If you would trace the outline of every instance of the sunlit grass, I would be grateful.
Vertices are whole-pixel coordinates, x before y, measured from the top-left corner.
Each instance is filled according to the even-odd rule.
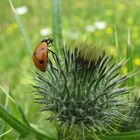
[[[66,36],[64,36],[65,39],[72,40],[79,32],[83,37],[87,32],[87,37],[93,41],[104,41],[107,45],[112,47],[112,54],[116,55],[116,49],[118,52],[118,59],[125,58],[127,52],[127,59],[130,59],[127,66],[124,69],[125,72],[140,68],[140,54],[139,56],[140,48],[140,42],[139,38],[140,34],[140,27],[139,29],[140,19],[136,17],[138,17],[139,13],[140,4],[139,0],[129,1],[99,1],[93,0],[83,1],[79,2],[78,0],[64,1],[61,0],[62,23],[55,23],[55,21],[52,17],[52,11],[57,9],[52,9],[52,5],[51,0],[47,1],[43,0],[40,2],[37,0],[31,0],[19,1],[13,0],[14,8],[12,5],[11,0],[1,0],[0,8],[4,10],[0,14],[0,49],[1,47],[0,56],[0,70],[1,78],[0,76],[1,94],[0,93],[1,100],[1,104],[5,106],[6,110],[8,107],[13,114],[21,119],[25,119],[18,117],[23,114],[12,104],[15,102],[23,108],[24,112],[29,120],[33,124],[38,123],[41,125],[40,121],[43,117],[39,115],[38,111],[40,107],[33,102],[33,94],[31,93],[32,89],[30,83],[32,83],[34,76],[32,73],[34,67],[32,64],[31,56],[32,48],[36,47],[42,38],[48,37],[48,34],[41,36],[40,30],[48,27],[50,31],[49,36],[53,37],[55,26],[54,28],[55,24],[59,24],[59,28],[57,27],[58,36],[62,39],[57,41],[60,47],[63,43],[61,28],[63,27],[63,31],[65,32]],[[106,23],[106,27],[102,30],[98,29],[90,31],[86,30],[87,25],[94,25],[98,21],[103,21]],[[3,123],[5,128],[0,132],[0,136],[3,137],[9,136],[10,138],[14,136],[13,130],[9,129],[9,126]],[[27,13],[23,15],[17,15],[14,9],[25,5],[28,9]],[[140,73],[138,72],[135,80],[135,84],[137,84],[137,88],[140,89]],[[127,43],[128,37],[128,26],[132,27],[131,34],[131,44]],[[133,79],[129,82],[131,86],[135,85]],[[12,11],[8,2],[10,1],[12,7]],[[115,34],[114,38],[114,28],[112,27],[116,27]],[[133,49],[133,57],[131,56],[132,51],[130,50]],[[4,91],[6,86],[9,90]],[[5,91],[9,94],[3,95]],[[54,22],[54,27],[52,24],[52,19]],[[67,36],[70,38],[65,38]],[[13,103],[11,102],[13,98]],[[56,4],[54,0],[54,4]]]
[[[32,46],[29,38],[27,34],[27,32],[24,27],[23,24],[20,19],[18,15],[18,13],[14,7],[13,2],[12,4],[12,0],[9,0],[9,3],[14,14],[17,22],[18,24],[22,34],[27,45],[28,49],[32,55]]]
[[[132,49],[133,46],[131,42],[131,32],[129,27],[128,31],[128,35],[127,46],[127,52],[126,56],[128,60],[127,65],[127,72],[129,73],[133,71],[134,70],[133,61],[133,47]],[[128,84],[129,86],[134,87],[134,77],[130,79],[129,78]]]

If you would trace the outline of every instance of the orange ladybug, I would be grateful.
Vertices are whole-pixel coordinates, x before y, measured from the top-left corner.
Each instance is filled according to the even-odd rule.
[[[33,61],[35,65],[40,71],[45,72],[46,72],[47,68],[48,60],[48,47],[51,43],[52,45],[53,39],[49,38],[45,39],[43,39],[40,44],[35,50],[32,57]]]

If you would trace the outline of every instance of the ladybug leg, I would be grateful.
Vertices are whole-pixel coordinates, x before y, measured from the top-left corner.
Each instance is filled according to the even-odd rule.
[[[53,50],[48,49],[48,53],[50,53],[58,59],[58,57],[55,52],[51,51]]]
[[[49,63],[51,67],[51,69],[53,69],[57,71],[58,71],[58,69],[52,66],[54,65],[52,63],[49,59]]]
[[[57,60],[58,63],[60,59],[58,57],[52,50],[48,49],[48,52],[51,52],[54,59]]]
[[[50,52],[54,55],[56,55],[52,50],[48,49],[49,54]]]
[[[48,47],[54,46],[53,45],[53,44],[49,44]]]
[[[48,43],[48,45],[51,44],[52,46],[53,42],[53,39],[49,38],[47,45]]]

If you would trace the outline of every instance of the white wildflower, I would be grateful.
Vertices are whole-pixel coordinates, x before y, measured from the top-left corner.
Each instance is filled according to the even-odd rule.
[[[28,9],[26,6],[20,6],[22,7],[15,8],[15,13],[19,15],[23,15],[27,13]]]
[[[106,28],[107,24],[105,21],[99,21],[95,22],[95,25],[97,29],[102,30]]]
[[[91,32],[95,32],[96,28],[94,25],[88,25],[85,27],[86,31]]]
[[[44,28],[40,30],[40,34],[43,36],[50,35],[51,31],[50,32],[50,28]]]

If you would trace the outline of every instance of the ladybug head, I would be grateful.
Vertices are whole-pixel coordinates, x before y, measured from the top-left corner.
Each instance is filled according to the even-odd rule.
[[[53,43],[53,39],[51,38],[45,38],[47,39],[43,39],[41,42],[41,43],[46,42],[47,44],[48,45]]]

